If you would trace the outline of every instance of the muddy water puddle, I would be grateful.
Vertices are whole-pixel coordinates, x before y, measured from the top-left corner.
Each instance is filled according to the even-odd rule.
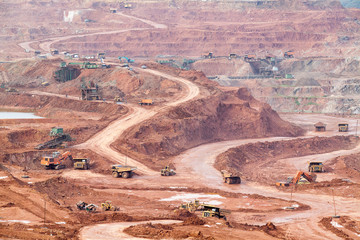
[[[37,116],[33,113],[29,112],[1,112],[0,110],[0,119],[40,119],[44,117]]]

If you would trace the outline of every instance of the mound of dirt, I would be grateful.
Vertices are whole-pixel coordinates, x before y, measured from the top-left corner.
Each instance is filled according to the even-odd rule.
[[[329,168],[329,171],[334,172],[338,174],[344,175],[356,179],[360,179],[360,153],[355,153],[357,154],[353,154],[345,156],[341,156],[334,158],[331,162],[327,164]]]
[[[179,209],[175,211],[175,218],[183,221],[183,225],[204,225],[205,223],[205,221],[193,213],[191,213],[188,211],[184,209]]]
[[[282,229],[275,226],[272,222],[268,222],[264,225],[252,225],[245,223],[229,222],[228,225],[230,227],[248,231],[253,231],[257,230],[258,231],[262,231],[266,233],[271,236],[282,239],[286,236],[285,235]]]
[[[212,240],[215,238],[211,237],[206,237],[199,231],[194,231],[194,232],[178,230],[171,226],[172,225],[155,224],[147,223],[148,224],[143,224],[139,225],[131,226],[125,229],[124,232],[130,235],[137,237],[143,237],[153,239],[162,239],[166,238],[177,239],[186,239],[191,238],[189,239],[208,240]]]
[[[274,136],[298,136],[304,133],[302,129],[282,120],[274,110],[268,105],[255,100],[245,88],[241,88],[236,91],[221,92],[217,95],[192,101],[184,104],[180,106],[174,107],[167,112],[158,115],[126,131],[112,146],[122,152],[129,152],[134,158],[142,161],[150,167],[155,168],[159,168],[161,164],[157,160],[174,156],[187,149],[206,143],[217,141]]]
[[[90,214],[86,212],[75,212],[77,213],[73,213],[73,217],[80,223],[83,224],[87,224],[103,222],[107,222],[124,221],[134,221],[133,217],[130,216],[124,213],[94,213]]]
[[[47,195],[54,201],[59,205],[62,200],[69,199],[75,197],[91,195],[94,196],[99,196],[102,194],[97,192],[86,186],[77,185],[75,181],[66,179],[61,177],[56,177],[42,182],[38,182],[34,183],[35,188],[38,192],[43,193]]]
[[[359,140],[358,138],[351,136],[336,136],[328,138],[322,138],[318,137],[307,139],[297,139],[286,141],[262,142],[248,144],[233,148],[232,148],[216,157],[215,168],[219,170],[228,169],[229,171],[234,169],[242,173],[244,178],[259,181],[266,183],[273,182],[272,174],[263,174],[259,175],[258,172],[262,172],[265,173],[264,166],[272,167],[275,161],[283,158],[298,157],[307,155],[324,153],[344,149],[350,149],[354,147],[358,144]],[[254,171],[254,169],[259,169],[258,171]]]
[[[324,217],[326,218],[322,218],[319,223],[320,223],[328,230],[329,230],[338,236],[344,239],[348,240],[352,239],[350,236],[341,230],[337,228],[332,224],[330,223],[334,220],[333,219],[332,217]]]

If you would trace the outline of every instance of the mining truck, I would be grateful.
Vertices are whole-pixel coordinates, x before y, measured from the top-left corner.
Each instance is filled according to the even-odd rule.
[[[68,151],[65,152],[61,154],[60,152],[54,152],[49,156],[44,156],[41,160],[41,165],[45,166],[46,169],[54,169],[59,170],[57,169],[65,168],[65,165],[63,165],[63,161],[69,158],[70,159],[72,160],[72,156],[70,152]]]
[[[139,102],[140,105],[152,105],[153,104],[153,100],[151,99],[141,99]]]
[[[172,176],[176,174],[176,173],[172,168],[171,170],[169,166],[165,166],[162,170],[161,168],[161,176]]]
[[[291,50],[286,52],[284,54],[285,59],[286,58],[294,58],[294,51]]]
[[[308,166],[308,171],[311,172],[322,172],[324,171],[323,167],[323,163],[321,162],[310,162]]]
[[[344,123],[342,123],[338,124],[339,133],[340,132],[348,132],[348,124]]]
[[[120,177],[125,178],[131,178],[133,174],[133,171],[137,169],[138,168],[130,166],[116,165],[112,165],[112,169],[111,167],[112,172],[112,176],[116,178]]]
[[[211,205],[202,205],[202,210],[201,208],[202,213],[202,217],[216,217],[220,219],[222,218],[222,219],[226,220],[225,211],[221,209],[218,207]]]
[[[233,184],[239,184],[241,183],[241,179],[240,177],[229,172],[225,170],[221,170],[222,178],[223,176],[224,183]]]
[[[81,169],[85,170],[89,169],[89,160],[86,158],[73,158],[74,164],[74,169]]]

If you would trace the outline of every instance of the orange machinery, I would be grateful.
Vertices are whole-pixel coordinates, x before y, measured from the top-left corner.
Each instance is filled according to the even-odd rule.
[[[41,165],[45,166],[46,169],[59,169],[65,167],[62,162],[68,158],[72,159],[72,156],[70,152],[68,151],[65,152],[61,154],[60,152],[54,152],[49,156],[44,156],[41,160]]]
[[[289,179],[285,182],[278,182],[277,181],[276,186],[288,186],[297,184],[301,184],[303,182],[299,180],[304,179],[309,183],[314,181],[313,177],[306,173],[301,171],[298,171],[294,178],[287,178]]]

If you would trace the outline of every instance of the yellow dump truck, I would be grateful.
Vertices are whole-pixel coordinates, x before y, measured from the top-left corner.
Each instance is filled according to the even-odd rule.
[[[225,170],[221,170],[222,178],[223,176],[224,183],[233,184],[240,184],[241,182],[241,178],[238,176]]]
[[[308,166],[308,171],[311,172],[322,172],[324,171],[323,167],[323,163],[321,162],[310,162]]]
[[[133,174],[133,171],[137,169],[138,168],[130,166],[116,165],[112,165],[112,169],[111,167],[112,172],[112,176],[116,178],[121,176],[123,178],[131,178]]]
[[[80,169],[85,170],[89,169],[89,160],[86,158],[73,158],[74,164],[74,169]]]
[[[340,132],[348,132],[348,124],[344,123],[342,123],[338,124],[339,133]]]

